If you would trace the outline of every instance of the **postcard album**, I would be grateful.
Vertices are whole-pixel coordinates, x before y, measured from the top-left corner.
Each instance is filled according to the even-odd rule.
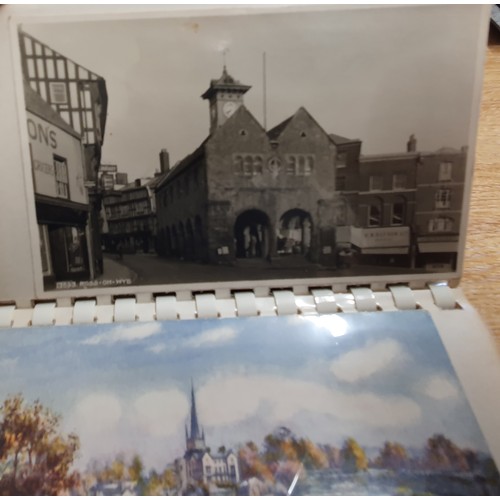
[[[0,172],[0,443],[0,495],[500,495],[500,435],[498,431],[500,362],[487,330],[456,287],[462,271],[489,10],[488,6],[70,6],[0,6]]]

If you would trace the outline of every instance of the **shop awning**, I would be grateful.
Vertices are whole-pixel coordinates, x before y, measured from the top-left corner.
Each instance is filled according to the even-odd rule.
[[[458,252],[458,242],[422,242],[418,243],[419,253],[454,253]]]
[[[382,248],[365,248],[361,249],[361,254],[387,255],[394,254],[394,255],[399,254],[409,254],[409,247],[384,247]]]

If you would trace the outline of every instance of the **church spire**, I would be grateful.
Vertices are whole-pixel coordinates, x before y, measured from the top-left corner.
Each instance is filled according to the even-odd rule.
[[[197,416],[196,405],[193,382],[191,380],[191,416],[190,439],[200,439],[199,430],[198,418]]]
[[[189,428],[187,422],[185,426],[186,442],[186,446],[188,450],[206,450],[204,430],[201,427],[198,420],[194,387],[193,381],[191,379],[191,400],[190,417]]]

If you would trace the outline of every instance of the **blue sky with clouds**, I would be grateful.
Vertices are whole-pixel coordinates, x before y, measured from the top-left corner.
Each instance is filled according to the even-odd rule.
[[[140,452],[148,467],[160,468],[184,452],[184,424],[188,415],[190,382],[194,380],[200,421],[206,430],[207,445],[216,448],[223,444],[229,447],[251,439],[258,443],[277,426],[286,425],[298,434],[319,442],[341,446],[343,439],[352,435],[365,447],[379,446],[387,439],[399,441],[408,446],[420,446],[432,433],[443,432],[459,445],[486,451],[487,447],[431,320],[426,312],[364,313],[311,317],[286,317],[119,324],[0,331],[0,399],[20,391],[30,401],[36,398],[62,415],[64,430],[78,432],[82,445],[78,465],[84,467],[91,458],[106,460],[119,453]]]
[[[328,132],[363,140],[364,154],[404,152],[409,134],[415,133],[421,150],[428,151],[445,146],[458,148],[469,143],[470,118],[476,69],[480,9],[476,6],[394,6],[365,9],[342,8],[330,12],[260,15],[164,18],[156,12],[152,18],[90,21],[69,22],[68,15],[60,16],[58,24],[25,22],[24,29],[54,49],[104,77],[108,87],[109,103],[102,162],[115,163],[132,177],[151,175],[159,166],[158,155],[161,148],[168,148],[173,164],[193,151],[209,135],[209,104],[200,98],[212,78],[218,78],[222,71],[222,51],[227,50],[227,64],[230,75],[253,88],[245,96],[246,105],[259,121],[263,120],[262,54],[266,51],[268,128],[273,127],[304,106]]]

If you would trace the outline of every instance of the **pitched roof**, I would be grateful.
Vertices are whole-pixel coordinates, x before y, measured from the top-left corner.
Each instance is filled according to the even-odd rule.
[[[333,134],[329,134],[329,138],[337,145],[341,145],[355,142],[359,142],[359,140],[357,139],[351,139],[335,134],[331,133]]]
[[[309,112],[302,105],[293,115],[283,121],[273,128],[268,131],[268,136],[270,140],[277,140],[292,120],[296,116],[301,113],[304,113],[325,135],[325,136],[329,137],[325,130]]]
[[[282,132],[287,126],[292,119],[294,115],[292,115],[268,131],[267,134],[270,140],[277,140],[281,134]]]
[[[192,163],[205,155],[205,145],[211,136],[208,136],[193,152],[185,157],[179,162],[175,165],[167,172],[163,174],[158,177],[159,181],[156,185],[156,190],[160,189],[169,180],[173,178],[189,167]]]
[[[64,121],[62,117],[36,92],[35,92],[25,80],[24,85],[24,91],[26,110],[34,114],[79,139],[81,139],[81,137],[76,130],[71,127],[68,123]]]

